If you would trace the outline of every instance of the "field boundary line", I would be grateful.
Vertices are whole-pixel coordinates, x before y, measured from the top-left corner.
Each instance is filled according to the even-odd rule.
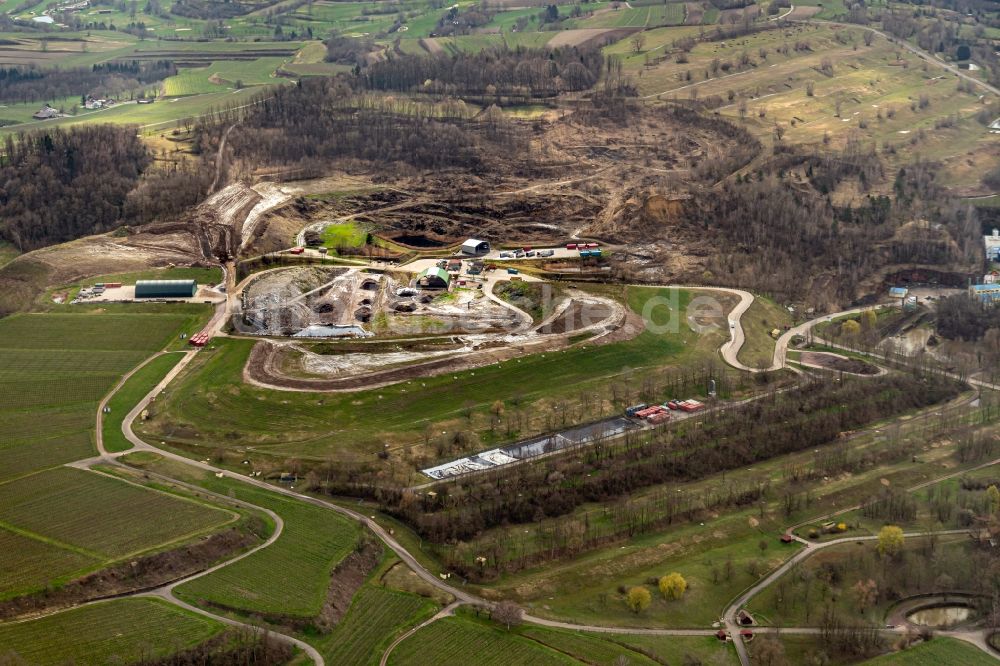
[[[19,527],[1,519],[0,521],[0,528],[23,537],[31,539],[54,547],[98,560],[100,562],[105,562],[114,561],[114,557],[106,553],[102,553],[64,542],[54,538],[45,536],[24,528]]]

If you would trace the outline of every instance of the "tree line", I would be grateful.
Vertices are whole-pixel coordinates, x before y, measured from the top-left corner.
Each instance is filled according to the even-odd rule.
[[[368,493],[380,501],[384,510],[409,523],[424,538],[439,544],[454,544],[476,538],[485,531],[501,526],[531,523],[564,516],[586,503],[610,503],[643,488],[672,481],[688,481],[834,441],[842,433],[895,414],[941,402],[958,394],[961,384],[944,378],[928,379],[903,373],[868,379],[846,379],[841,383],[810,381],[794,391],[770,394],[752,402],[707,414],[702,420],[648,433],[630,433],[621,444],[596,443],[561,458],[459,479],[436,487],[435,494],[415,494],[404,489],[370,488]],[[664,496],[645,509],[636,506],[618,516],[615,524],[634,531],[650,523],[644,512],[670,522],[706,505],[739,505],[755,501],[766,488],[753,483],[746,487],[722,489],[701,499]],[[322,485],[329,492],[356,494],[365,490],[343,478]],[[483,576],[488,572],[456,557],[448,564],[468,576]],[[581,534],[553,534],[556,545],[595,536],[584,529]]]
[[[369,90],[416,92],[431,92],[436,94],[535,97],[553,97],[563,91],[579,91],[591,88],[598,80],[605,65],[605,58],[599,50],[573,47],[545,49],[519,47],[514,49],[498,48],[472,53],[439,54],[388,59],[374,63],[357,74],[360,85]]]
[[[458,106],[430,104],[355,94],[344,79],[316,78],[270,91],[259,97],[249,110],[222,112],[199,122],[197,149],[216,144],[221,133],[239,120],[227,139],[236,156],[256,164],[294,164],[302,175],[319,174],[333,161],[348,159],[366,160],[388,167],[394,163],[404,163],[413,167],[428,169],[453,168],[477,169],[493,159],[507,159],[528,154],[527,138],[521,130],[498,114],[484,114],[481,121],[448,116],[449,109],[462,112]]]
[[[162,80],[177,73],[176,67],[169,61],[134,61],[96,64],[90,68],[44,69],[33,66],[0,68],[0,103],[29,103],[39,101],[51,101],[67,97],[81,96],[81,104],[89,94],[95,97],[115,97],[144,85]]]

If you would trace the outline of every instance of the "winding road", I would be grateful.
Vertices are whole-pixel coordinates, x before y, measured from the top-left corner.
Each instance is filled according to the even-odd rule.
[[[148,451],[185,465],[333,511],[362,525],[373,533],[423,581],[451,595],[456,600],[427,621],[396,638],[382,656],[381,663],[385,665],[393,649],[409,636],[428,624],[453,613],[454,609],[463,604],[492,605],[489,601],[450,584],[428,569],[390,534],[370,517],[343,506],[227,470],[156,447],[140,438],[133,430],[133,423],[147,406],[179,375],[198,354],[198,349],[182,352],[159,351],[125,375],[99,404],[96,417],[96,442],[99,456],[71,464],[85,468],[98,464],[125,466],[118,458],[129,453]],[[122,433],[134,448],[124,452],[109,452],[104,445],[102,428],[104,407],[129,378],[153,359],[165,353],[181,353],[185,355],[146,396],[128,412],[122,423]],[[231,626],[251,627],[251,625],[185,602],[174,594],[178,586],[217,571],[272,545],[280,538],[284,527],[281,517],[268,509],[213,493],[179,480],[149,472],[164,481],[214,496],[221,502],[261,511],[274,521],[275,529],[266,541],[238,556],[204,570],[154,589],[141,591],[126,596],[155,597]],[[842,543],[862,541],[878,537],[845,537],[819,544],[794,537],[806,546],[736,598],[725,609],[722,619],[733,640],[743,666],[750,666],[749,654],[740,636],[735,617],[740,608],[797,564],[817,551]],[[741,319],[753,303],[754,296],[743,290],[725,288],[684,286],[685,289],[697,289],[737,296],[739,300],[728,314],[730,338],[719,350],[725,362],[746,371],[757,372],[738,361],[738,354],[745,340]],[[715,633],[717,629],[658,629],[577,624],[524,615],[525,622],[556,628],[603,633],[679,636],[707,636]],[[831,318],[858,312],[858,308],[817,318],[791,329],[776,342],[771,370],[784,367],[787,361],[787,348],[795,335],[807,336],[815,325]],[[272,631],[271,636],[302,651],[318,665],[325,666],[324,658],[314,647],[296,637]],[[220,304],[206,329],[220,330],[225,322],[233,293],[226,303]],[[981,635],[952,632],[955,636],[987,649]],[[940,532],[912,533],[907,536],[958,534],[963,530],[945,530]],[[818,633],[816,628],[785,628],[784,633]],[[229,268],[226,280],[233,282]]]

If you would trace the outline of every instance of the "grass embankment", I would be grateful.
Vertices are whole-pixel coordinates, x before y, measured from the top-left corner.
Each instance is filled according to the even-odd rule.
[[[209,489],[274,511],[284,519],[284,531],[274,544],[214,573],[197,579],[177,588],[178,596],[192,603],[220,605],[250,615],[257,613],[309,620],[318,615],[323,605],[332,570],[353,548],[359,536],[359,529],[354,523],[330,510],[310,505],[241,483],[203,475],[198,482]]]
[[[11,651],[26,662],[38,666],[53,666],[71,663],[91,664],[131,663],[169,655],[181,649],[191,647],[221,632],[225,625],[209,618],[189,612],[158,599],[122,599],[88,606],[59,613],[28,622],[0,625],[0,643],[6,656]],[[11,663],[22,663],[15,658]]]
[[[102,423],[102,436],[105,449],[110,452],[119,452],[129,450],[132,446],[122,433],[122,424],[128,412],[146,396],[169,372],[183,357],[178,352],[162,355],[148,362],[122,385],[107,404],[110,409],[109,413],[105,414]]]
[[[225,446],[227,441],[254,446],[257,452],[277,457],[303,457],[365,460],[388,443],[391,451],[419,446],[423,431],[474,431],[483,444],[509,440],[546,428],[542,407],[559,401],[589,420],[618,411],[619,406],[611,402],[614,393],[624,391],[615,381],[635,387],[648,375],[654,388],[665,376],[656,372],[664,367],[701,363],[714,356],[723,337],[717,328],[700,337],[689,327],[683,314],[692,292],[638,288],[627,289],[628,306],[638,313],[646,312],[656,326],[627,341],[542,354],[435,377],[354,393],[313,394],[262,389],[242,382],[242,371],[254,342],[234,339],[217,340],[158,398],[159,414],[141,427],[154,438],[187,446]],[[516,406],[529,416],[525,431],[506,433],[493,428],[490,407],[499,399]]]
[[[0,241],[0,267],[4,266],[18,256],[21,253],[12,245],[4,241]]]
[[[922,643],[906,650],[880,656],[864,662],[864,666],[941,666],[947,664],[960,664],[964,666],[992,666],[997,663],[996,658],[961,640],[944,637],[937,637],[928,642]]]
[[[168,280],[193,279],[199,284],[207,284],[214,285],[221,282],[223,276],[222,269],[215,267],[173,267],[175,268],[155,269],[103,275],[88,278],[75,283],[74,286],[92,285],[99,282],[121,282],[125,284],[133,283],[138,280]]]
[[[745,336],[745,342],[738,355],[738,360],[749,367],[769,367],[773,360],[776,337],[771,334],[773,330],[784,331],[784,326],[792,324],[793,318],[787,309],[762,296],[755,296],[754,302],[740,320]]]

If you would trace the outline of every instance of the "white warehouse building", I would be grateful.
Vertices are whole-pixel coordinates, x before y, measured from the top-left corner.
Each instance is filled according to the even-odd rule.
[[[461,254],[472,256],[479,256],[487,254],[490,252],[490,245],[487,241],[470,238],[463,243],[461,247]]]

